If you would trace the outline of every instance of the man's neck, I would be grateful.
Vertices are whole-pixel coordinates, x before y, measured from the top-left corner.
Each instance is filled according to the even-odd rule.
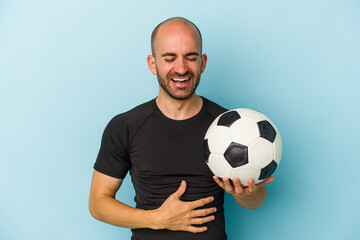
[[[156,99],[156,103],[161,112],[167,117],[174,120],[183,120],[188,119],[194,116],[199,113],[202,107],[203,103],[203,99],[199,96],[194,93],[192,96],[187,99],[183,100],[178,100],[173,98],[169,96],[159,94],[159,95]]]

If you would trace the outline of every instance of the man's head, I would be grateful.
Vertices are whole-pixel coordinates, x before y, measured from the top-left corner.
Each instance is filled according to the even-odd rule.
[[[156,26],[152,33],[151,38],[151,45],[152,55],[155,56],[155,43],[158,31],[162,26],[172,22],[180,22],[186,25],[191,26],[197,31],[199,37],[200,49],[200,53],[202,53],[202,38],[201,33],[197,26],[195,24],[188,20],[184,18],[180,17],[173,17],[175,18],[170,18],[162,22]]]
[[[160,87],[160,94],[166,94],[175,99],[182,100],[189,98],[193,95],[200,80],[200,76],[205,69],[207,58],[206,54],[202,54],[202,42],[201,35],[197,27],[189,21],[183,18],[171,18],[159,24],[152,33],[152,50],[153,54],[148,56],[148,65],[153,74],[157,75]]]

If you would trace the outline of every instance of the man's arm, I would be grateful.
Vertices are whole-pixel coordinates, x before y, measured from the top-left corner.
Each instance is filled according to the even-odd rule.
[[[90,193],[89,202],[89,210],[93,217],[101,221],[114,225],[128,228],[147,227],[155,227],[150,225],[152,225],[153,221],[151,221],[151,213],[137,209],[135,209],[115,199],[115,195],[122,183],[124,179],[119,179],[108,176],[99,172],[95,170],[93,176]]]
[[[89,202],[89,209],[93,217],[101,221],[114,225],[127,228],[140,228],[163,229],[186,231],[193,232],[193,233],[206,231],[207,227],[196,227],[192,225],[200,225],[210,221],[214,220],[214,216],[210,215],[216,211],[216,208],[211,208],[194,210],[213,201],[213,197],[206,198],[191,202],[184,202],[180,200],[186,189],[186,181],[182,182],[178,190],[174,193],[170,195],[160,208],[153,210],[144,210],[131,207],[115,199],[115,195],[122,183],[123,179],[114,178],[101,173],[95,170],[93,176],[90,193]]]
[[[238,205],[245,208],[250,209],[256,209],[260,207],[263,203],[266,197],[267,192],[265,185],[273,181],[274,177],[271,176],[262,182],[256,185],[253,179],[248,179],[248,187],[242,187],[239,178],[232,178],[232,185],[229,178],[223,178],[223,182],[216,176],[214,176],[214,179],[218,184],[221,187],[227,192],[233,195]]]

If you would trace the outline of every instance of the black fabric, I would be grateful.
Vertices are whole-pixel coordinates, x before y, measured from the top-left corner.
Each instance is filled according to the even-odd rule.
[[[139,229],[132,229],[133,234],[132,239],[140,240],[163,239],[179,240],[196,239],[221,240],[226,239],[224,213],[223,208],[224,192],[215,182],[212,178],[213,175],[203,159],[203,139],[207,129],[215,118],[227,110],[203,97],[203,106],[200,112],[192,118],[179,121],[167,118],[158,108],[154,99],[127,112],[116,116],[110,121],[104,132],[100,149],[94,168],[100,172],[116,178],[124,178],[129,170],[136,194],[135,199],[137,208],[149,210],[158,208],[168,197],[178,189],[182,180],[186,180],[188,188],[180,200],[191,201],[210,196],[214,196],[215,200],[211,203],[205,206],[206,208],[216,206],[215,220],[206,224],[208,231],[196,234],[163,230]]]

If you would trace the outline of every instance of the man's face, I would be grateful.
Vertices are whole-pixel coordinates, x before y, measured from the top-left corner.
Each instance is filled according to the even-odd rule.
[[[153,73],[157,75],[158,80],[160,87],[160,94],[165,93],[175,99],[182,100],[186,99],[193,95],[199,83],[201,74],[205,69],[207,58],[205,54],[201,56],[200,37],[194,28],[191,26],[180,23],[170,23],[160,28],[157,35],[154,45],[154,63],[148,65]]]

